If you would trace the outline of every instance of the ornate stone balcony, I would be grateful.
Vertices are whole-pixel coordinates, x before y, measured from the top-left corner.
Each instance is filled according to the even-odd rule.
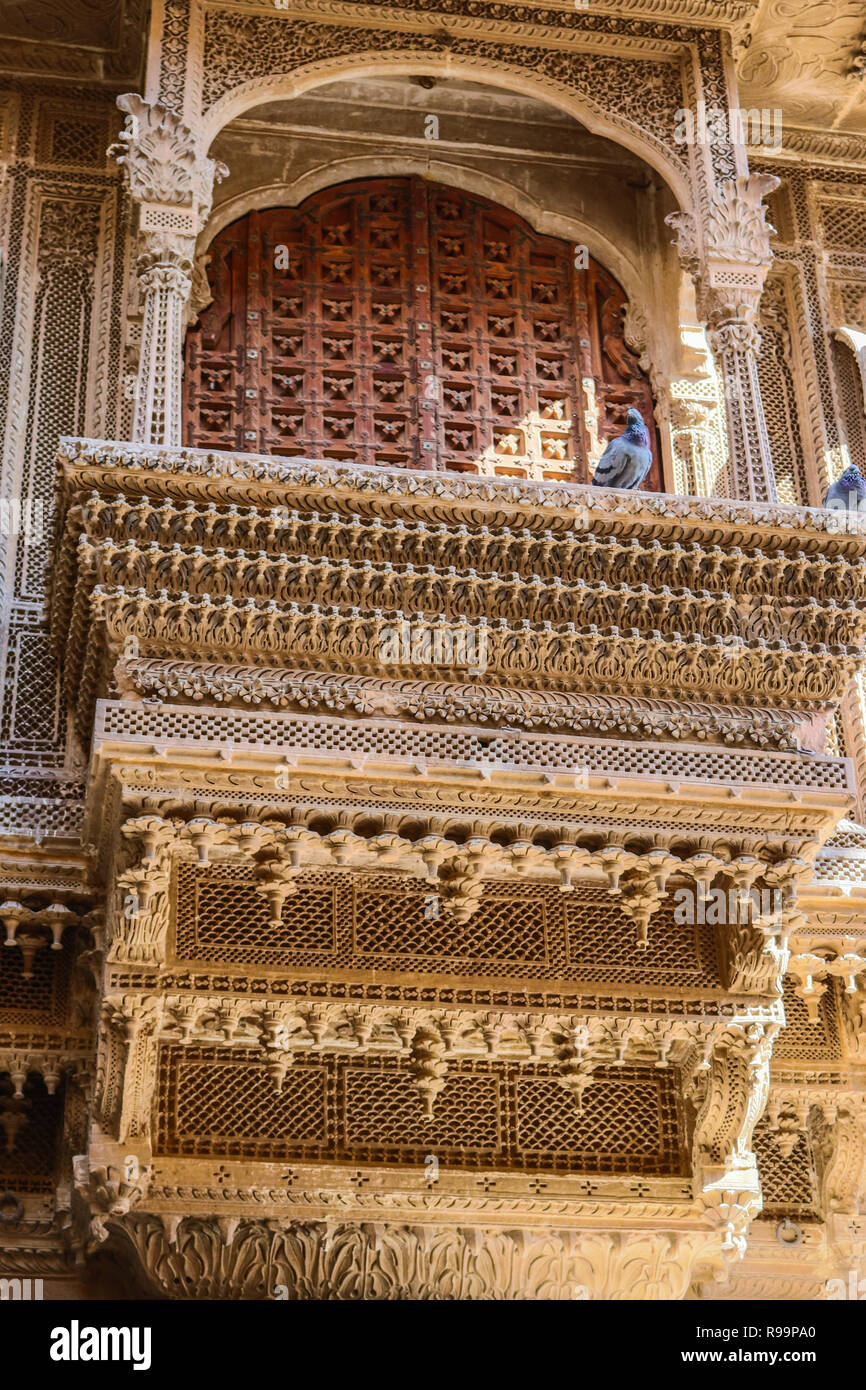
[[[66,440],[60,451],[52,626],[79,735],[91,748],[88,825],[106,884],[106,964],[94,1172],[134,1152],[141,1176],[107,1204],[82,1186],[103,1237],[135,1247],[158,1287],[181,1211],[187,1252],[210,1248],[214,1208],[242,1217],[248,1203],[310,1242],[313,1263],[327,1261],[319,1223],[337,1211],[350,1224],[384,1216],[399,1224],[371,1246],[370,1265],[390,1240],[417,1264],[418,1287],[438,1278],[419,1255],[420,1228],[455,1220],[487,1233],[538,1223],[538,1193],[564,1233],[556,1286],[621,1287],[627,1251],[659,1239],[639,1234],[648,1212],[673,1245],[643,1250],[666,1297],[723,1272],[741,1252],[762,1191],[753,1134],[766,1102],[792,935],[796,944],[795,1003],[821,993],[807,969],[812,929],[796,900],[823,845],[852,806],[850,764],[823,752],[827,725],[862,657],[865,538],[822,511],[107,443]],[[795,1103],[787,1092],[768,1119],[766,1168]],[[601,1212],[606,1231],[594,1256],[585,1254]],[[292,1282],[291,1241],[273,1255]],[[713,919],[701,906],[714,896],[726,909]]]

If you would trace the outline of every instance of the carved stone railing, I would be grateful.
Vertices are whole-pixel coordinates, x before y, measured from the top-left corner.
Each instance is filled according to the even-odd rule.
[[[187,662],[186,679],[240,663],[255,668],[265,683],[288,664],[327,671],[329,677],[440,678],[497,691],[503,686],[541,692],[530,700],[543,723],[552,692],[574,692],[569,714],[584,706],[591,727],[593,697],[605,696],[622,714],[648,698],[687,717],[687,701],[728,706],[747,724],[757,706],[774,742],[790,736],[792,712],[804,727],[836,708],[863,654],[866,533],[840,531],[836,514],[797,508],[602,492],[593,488],[406,474],[296,461],[70,442],[61,449],[59,554],[52,591],[52,620],[70,702],[77,705],[81,737],[88,737],[93,697],[105,694],[119,659],[128,682],[150,656]],[[424,614],[420,643],[403,625]],[[700,737],[715,739],[709,711]]]

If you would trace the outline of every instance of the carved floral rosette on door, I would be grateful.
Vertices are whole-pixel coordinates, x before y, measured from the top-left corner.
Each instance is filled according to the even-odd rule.
[[[187,335],[184,389],[184,443],[195,446],[418,468],[446,468],[477,473],[587,480],[604,440],[621,429],[630,405],[653,421],[650,384],[623,340],[625,295],[609,273],[565,241],[538,235],[519,216],[486,200],[414,177],[350,182],[310,196],[299,208],[253,212],[219,232],[211,245],[208,271],[213,300]],[[646,487],[660,488],[658,443],[652,427],[655,459]]]

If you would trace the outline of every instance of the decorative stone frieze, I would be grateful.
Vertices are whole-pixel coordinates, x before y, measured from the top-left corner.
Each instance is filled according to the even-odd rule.
[[[283,1224],[191,1219],[174,1222],[132,1214],[105,1222],[109,1243],[135,1256],[152,1289],[176,1297],[314,1300],[471,1299],[665,1299],[682,1297],[693,1277],[725,1269],[713,1237],[707,1233],[555,1232],[517,1237],[511,1232],[422,1225],[299,1223]]]
[[[297,663],[323,666],[356,678],[379,669],[401,677],[467,672],[480,686],[508,684],[594,695],[624,688],[741,705],[802,704],[809,718],[838,697],[858,662],[863,628],[849,584],[860,583],[862,537],[823,539],[817,516],[795,509],[731,511],[731,519],[755,526],[754,539],[738,529],[724,547],[706,541],[698,502],[688,522],[683,508],[638,503],[649,531],[646,541],[629,534],[625,516],[589,489],[553,487],[537,492],[500,484],[430,481],[414,474],[404,504],[375,481],[375,470],[342,470],[292,463],[281,466],[277,515],[242,514],[215,546],[193,538],[226,526],[196,498],[197,453],[157,455],[175,482],[162,504],[117,498],[118,474],[105,475],[105,455],[98,445],[73,445],[63,455],[65,541],[52,594],[55,631],[74,634],[65,675],[67,692],[79,702],[81,736],[86,738],[92,697],[105,691],[114,661],[221,650],[220,666],[242,652],[261,665],[273,665],[276,652],[292,652]],[[465,502],[499,497],[525,513],[505,526],[466,524]],[[454,519],[457,536],[424,518],[424,494],[439,494]],[[395,538],[402,533],[404,555],[417,537],[421,556],[429,541],[441,554],[435,565],[396,561]],[[568,507],[568,526],[542,513],[529,528],[525,508],[534,501]],[[421,612],[434,637],[425,645],[411,639],[411,615]],[[319,511],[323,489],[333,489],[332,512],[326,521]],[[140,459],[132,452],[124,458],[130,490]],[[248,497],[263,503],[264,476]],[[775,526],[801,527],[783,541]],[[212,490],[222,473],[215,464],[208,480]]]

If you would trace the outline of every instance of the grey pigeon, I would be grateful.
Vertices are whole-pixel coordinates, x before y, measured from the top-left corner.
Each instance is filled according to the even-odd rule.
[[[600,459],[592,480],[592,485],[623,489],[637,489],[650,470],[652,459],[649,432],[639,410],[628,409],[625,432],[609,441]]]
[[[856,465],[850,465],[835,482],[831,483],[824,498],[823,507],[836,510],[866,511],[866,481]]]

